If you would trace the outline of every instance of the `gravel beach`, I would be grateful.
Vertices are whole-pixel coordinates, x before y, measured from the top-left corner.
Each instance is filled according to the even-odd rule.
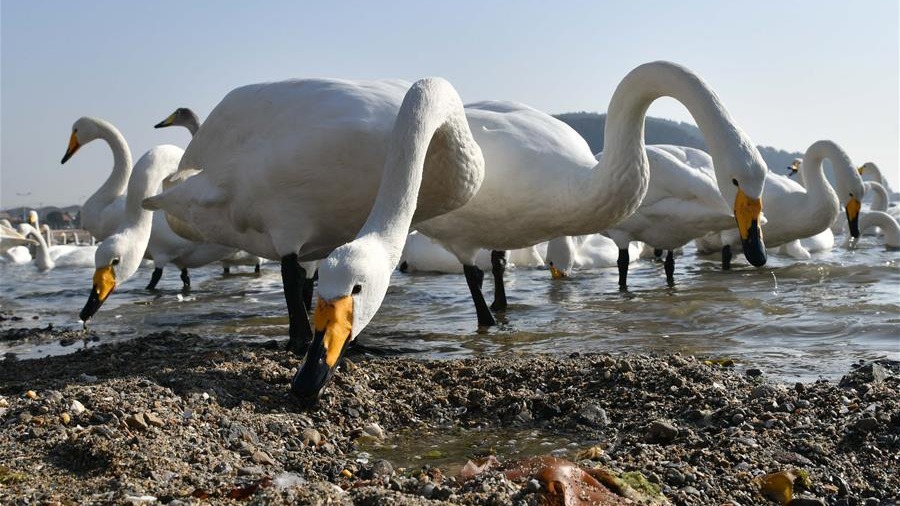
[[[497,504],[826,504],[859,505],[896,504],[900,496],[900,366],[892,362],[860,363],[838,381],[787,384],[771,380],[763,371],[717,360],[678,355],[522,354],[444,361],[350,355],[316,407],[304,409],[287,391],[299,360],[274,343],[214,340],[194,335],[166,332],[43,359],[19,360],[9,355],[0,364],[0,504]],[[36,329],[44,338],[71,339],[71,332]],[[19,329],[1,339],[30,338]]]

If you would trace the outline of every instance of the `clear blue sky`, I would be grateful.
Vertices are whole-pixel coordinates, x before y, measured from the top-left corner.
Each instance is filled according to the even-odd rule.
[[[136,159],[154,144],[187,144],[190,135],[183,129],[155,130],[151,127],[179,106],[192,107],[203,119],[226,92],[241,84],[294,77],[417,78],[436,74],[451,80],[466,101],[501,99],[521,101],[551,113],[583,110],[605,112],[614,86],[634,65],[662,58],[685,64],[701,74],[717,91],[737,121],[756,143],[801,151],[815,140],[829,138],[844,146],[856,164],[875,160],[898,189],[898,75],[899,53],[897,0],[836,1],[826,0],[542,2],[536,1],[371,2],[181,1],[124,2],[117,0],[47,1],[3,0],[0,10],[0,91],[0,206],[80,203],[106,178],[112,163],[109,149],[98,141],[87,146],[64,166],[60,165],[73,121],[86,114],[111,120],[125,135]],[[650,115],[690,121],[688,113],[674,101],[663,100],[651,107]]]

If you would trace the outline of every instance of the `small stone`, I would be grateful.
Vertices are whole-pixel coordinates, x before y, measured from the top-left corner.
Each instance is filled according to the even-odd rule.
[[[77,415],[82,413],[86,410],[83,404],[77,400],[73,400],[69,408],[70,411]]]
[[[586,424],[598,426],[606,426],[609,422],[606,411],[598,405],[594,403],[588,403],[579,410],[578,415],[579,421]]]
[[[866,417],[860,419],[854,424],[854,428],[858,431],[863,432],[871,432],[877,429],[879,424],[877,418]]]
[[[732,423],[736,425],[743,423],[745,419],[744,415],[740,413],[736,413],[732,418]]]
[[[26,397],[33,400],[37,399],[37,393],[33,390],[28,390],[25,394]]]
[[[142,413],[138,413],[127,416],[124,420],[127,426],[133,429],[138,430],[145,430],[149,428],[149,427]]]
[[[795,497],[787,502],[785,506],[826,506],[826,503],[821,499],[810,497]]]
[[[532,479],[527,482],[525,489],[526,493],[537,493],[541,488],[540,482],[536,479]]]
[[[797,402],[797,407],[800,408],[809,408],[811,403],[807,400],[803,399],[799,399]]]
[[[777,423],[777,419],[772,418],[774,419],[770,419],[763,422],[763,426],[768,429],[769,429],[773,428],[776,424]]]
[[[319,446],[322,441],[322,437],[320,433],[315,429],[311,428],[304,428],[301,434],[301,439],[304,445],[313,446]]]
[[[375,461],[372,465],[372,472],[373,476],[381,478],[387,478],[393,475],[393,465],[389,461],[382,459]]]
[[[666,481],[674,486],[679,487],[685,484],[686,480],[684,474],[676,469],[669,469],[666,473]]]
[[[71,416],[66,412],[65,412],[60,415],[60,419],[61,421],[64,425],[68,425],[69,424],[71,420]]]
[[[352,472],[347,469],[343,469],[341,472],[341,475],[345,477],[349,478],[353,476]]]
[[[286,472],[278,475],[273,479],[273,484],[277,490],[284,490],[289,488],[300,487],[307,484],[307,480],[294,473]]]
[[[232,466],[226,462],[222,462],[213,467],[213,472],[220,474],[226,474],[232,472]]]
[[[646,437],[649,442],[666,443],[673,441],[678,436],[678,429],[670,422],[663,420],[656,420],[650,424],[647,430]]]
[[[237,473],[240,476],[247,476],[258,475],[263,474],[264,471],[262,467],[258,466],[243,466],[238,468]]]
[[[277,465],[273,458],[266,453],[262,451],[257,451],[252,454],[251,459],[254,463],[267,465],[272,466]]]
[[[775,389],[771,386],[766,384],[762,384],[755,387],[751,390],[751,395],[753,398],[772,397],[775,393]]]
[[[89,375],[85,373],[83,373],[79,375],[78,379],[86,383],[94,383],[98,381],[98,377],[96,376]]]
[[[680,489],[680,490],[686,494],[690,495],[699,496],[701,495],[700,491],[694,487],[692,486],[687,486]]]
[[[432,483],[426,483],[419,489],[418,493],[424,497],[430,499],[434,492],[436,486]]]
[[[453,495],[453,491],[449,488],[445,487],[436,487],[432,493],[431,498],[438,501],[446,501]]]
[[[881,503],[880,499],[873,497],[869,497],[864,500],[863,505],[864,506],[877,506],[881,504]]]
[[[379,440],[385,439],[385,433],[379,424],[373,422],[368,424],[363,428],[363,432],[367,435]]]
[[[146,412],[143,414],[146,422],[150,425],[158,427],[162,427],[166,424],[160,417],[155,414],[151,412]]]
[[[757,377],[761,376],[764,372],[760,369],[756,368],[751,368],[746,370],[746,374],[751,377]]]

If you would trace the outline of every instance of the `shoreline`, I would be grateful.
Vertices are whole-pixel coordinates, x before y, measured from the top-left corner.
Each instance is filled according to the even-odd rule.
[[[236,503],[241,496],[255,503],[363,503],[422,504],[440,500],[458,504],[534,504],[546,498],[547,486],[535,476],[513,479],[516,458],[553,454],[591,470],[598,466],[618,477],[627,477],[644,499],[659,504],[778,504],[762,496],[759,476],[798,469],[808,476],[805,491],[795,479],[794,495],[822,501],[807,504],[895,504],[900,498],[900,363],[884,361],[857,366],[841,380],[793,384],[773,381],[757,370],[742,372],[684,355],[524,354],[444,360],[356,357],[347,360],[315,409],[304,410],[287,392],[299,359],[279,349],[279,344],[216,340],[194,335],[162,332],[123,342],[94,346],[68,355],[0,362],[0,502],[140,503],[145,504]],[[468,460],[495,455],[499,464],[463,481],[457,474]],[[418,438],[438,448],[414,448]],[[511,436],[518,441],[508,449],[500,445]]]

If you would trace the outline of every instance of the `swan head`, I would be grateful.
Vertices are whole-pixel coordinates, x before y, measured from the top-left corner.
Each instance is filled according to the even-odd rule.
[[[198,119],[195,113],[191,109],[182,107],[175,110],[175,111],[162,121],[153,126],[156,128],[163,128],[173,126],[181,126],[186,127],[189,125],[198,123]]]
[[[28,213],[27,218],[27,222],[28,224],[33,226],[37,225],[38,221],[38,214],[35,210],[30,210]]]
[[[745,257],[751,265],[758,267],[765,265],[767,256],[761,227],[764,223],[762,203],[762,194],[768,172],[768,168],[754,148],[748,156],[742,157],[746,162],[727,167],[727,174],[731,176],[731,184],[719,185],[723,197],[729,202],[733,202],[733,210]]]
[[[119,284],[130,278],[139,268],[143,255],[130,253],[129,241],[126,233],[117,233],[102,241],[97,248],[95,255],[95,272],[93,276],[92,285],[88,300],[78,316],[85,323],[95,314]]]
[[[73,124],[68,146],[61,163],[64,164],[84,145],[96,139],[100,136],[100,129],[98,125],[98,120],[88,117],[81,117]]]
[[[796,158],[787,168],[787,177],[791,177],[798,173],[802,162],[802,158]]]
[[[302,402],[313,403],[318,399],[325,387],[330,381],[348,346],[372,319],[380,306],[387,291],[396,259],[392,260],[384,248],[384,243],[373,235],[366,235],[334,250],[319,266],[318,295],[313,319],[314,336],[303,363],[292,382],[292,391]]]

